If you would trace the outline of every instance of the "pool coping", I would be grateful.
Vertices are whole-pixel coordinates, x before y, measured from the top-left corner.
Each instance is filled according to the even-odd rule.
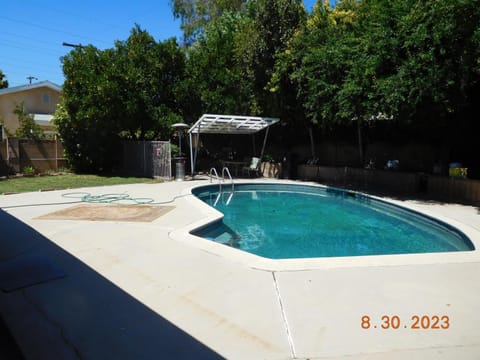
[[[404,208],[439,220],[459,230],[466,235],[475,248],[470,251],[442,252],[407,254],[350,256],[315,258],[281,259],[272,259],[263,257],[195,236],[191,232],[220,220],[223,214],[197,198],[192,192],[193,190],[207,185],[203,184],[191,187],[183,190],[182,195],[193,195],[187,199],[194,203],[196,207],[201,207],[207,215],[202,219],[170,233],[170,237],[174,240],[185,242],[191,245],[251,268],[268,271],[297,271],[349,267],[386,266],[390,266],[468,262],[475,262],[480,261],[480,233],[475,229],[461,222],[425,209],[418,206],[414,203],[376,196],[357,191],[355,193]],[[306,185],[325,189],[333,187],[309,182],[282,181],[281,184]],[[236,184],[252,184],[259,183],[250,180],[236,181]],[[269,181],[264,179],[260,184],[278,184],[278,181]]]

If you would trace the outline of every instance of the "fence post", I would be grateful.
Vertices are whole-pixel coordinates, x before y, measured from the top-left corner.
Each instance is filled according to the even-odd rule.
[[[57,134],[54,134],[55,146],[55,171],[58,172],[58,138]]]

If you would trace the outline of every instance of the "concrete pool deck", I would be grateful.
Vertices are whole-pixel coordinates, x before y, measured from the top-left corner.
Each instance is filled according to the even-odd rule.
[[[216,213],[189,193],[190,187],[210,183],[204,179],[193,181],[127,185],[0,196],[0,313],[27,359],[218,359],[451,359],[477,359],[480,353],[480,251],[465,252],[283,261],[266,260],[217,244],[190,236],[188,230],[217,217]],[[152,197],[161,206],[174,206],[171,210],[150,222],[41,219],[46,215],[78,205],[77,199],[63,197],[65,193],[83,191],[96,195],[108,193],[125,193],[135,198]],[[468,234],[476,247],[480,249],[480,214],[478,208],[451,204],[395,200],[400,204],[448,221]],[[419,329],[413,329],[417,315]],[[391,328],[382,329],[388,319]],[[435,321],[440,329],[431,329]]]

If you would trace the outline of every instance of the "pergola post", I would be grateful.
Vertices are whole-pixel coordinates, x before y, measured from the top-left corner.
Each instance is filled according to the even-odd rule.
[[[190,152],[190,156],[191,174],[193,180],[194,175],[195,165],[193,157],[192,139],[192,133],[189,133]]]
[[[269,126],[268,128],[267,126],[265,135],[264,139],[263,144],[261,151],[260,158],[260,162],[263,158],[264,152],[266,145],[267,140],[269,132]]]

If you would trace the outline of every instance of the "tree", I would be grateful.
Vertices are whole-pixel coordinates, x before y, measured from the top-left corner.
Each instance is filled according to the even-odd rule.
[[[343,0],[333,9],[328,6],[328,2],[316,5],[304,29],[297,33],[284,54],[280,55],[274,79],[287,75],[296,87],[298,100],[302,103],[307,118],[313,123],[329,127],[356,122],[359,142],[359,159],[363,163],[362,132],[365,124],[385,119],[394,119],[395,123],[413,124],[434,127],[446,122],[468,103],[479,81],[479,13],[478,0],[453,1],[429,1],[401,0],[384,1],[378,0]]]
[[[24,106],[23,102],[16,105],[13,112],[18,118],[19,122],[19,126],[16,131],[15,134],[16,137],[30,139],[35,140],[39,140],[44,137],[44,133],[40,126],[35,122],[33,116],[25,113]]]
[[[138,26],[133,29],[129,38],[124,42],[117,42],[115,52],[115,76],[117,85],[121,86],[122,90],[118,99],[123,105],[123,120],[121,124],[123,137],[142,140],[168,137],[171,130],[170,125],[181,120],[180,113],[180,103],[176,96],[177,84],[184,77],[185,57],[174,39],[159,43],[155,42],[153,38],[147,32],[142,30]]]
[[[0,89],[4,88],[8,88],[9,84],[7,79],[6,81],[6,75],[0,69]]]
[[[239,11],[224,12],[209,21],[195,42],[188,50],[188,65],[191,82],[190,86],[198,96],[198,112],[245,113],[256,115],[280,115],[285,107],[295,99],[293,88],[285,86],[278,92],[270,91],[269,86],[277,56],[286,48],[288,42],[307,15],[300,0],[263,0],[255,2],[249,2]],[[290,101],[284,101],[288,96]]]
[[[121,108],[118,94],[121,90],[116,81],[105,81],[111,77],[114,54],[113,49],[101,51],[92,46],[74,49],[62,59],[65,78],[62,95],[62,105],[57,111],[54,118],[68,158],[73,168],[78,172],[103,171],[111,168],[114,164],[114,151],[120,147],[118,142],[120,129],[119,123]],[[62,109],[69,116],[62,114]],[[60,112],[63,116],[57,116]]]
[[[196,117],[205,112],[214,113],[250,113],[252,106],[252,96],[253,90],[248,78],[239,63],[240,58],[236,44],[236,39],[249,24],[249,19],[240,13],[226,13],[206,26],[205,32],[189,50],[188,57],[187,73],[189,74],[189,83],[197,98],[198,107]]]
[[[401,58],[401,50],[398,45],[402,34],[398,32],[402,17],[410,10],[411,3],[407,0],[385,2],[373,0],[364,2],[349,8],[354,10],[355,17],[351,27],[351,31],[345,31],[340,35],[345,45],[341,51],[353,60],[345,64],[346,73],[340,88],[335,97],[335,101],[338,105],[337,118],[343,122],[356,122],[359,157],[359,162],[362,167],[364,163],[364,128],[366,123],[373,123],[383,120],[393,120],[393,114],[398,115],[398,111],[385,98],[385,94],[379,84],[395,70]]]
[[[239,12],[247,1],[245,0],[170,0],[170,4],[172,8],[175,18],[179,18],[181,21],[181,28],[184,33],[184,42],[188,45],[192,45],[200,34],[202,34],[207,24],[228,12]]]
[[[472,0],[459,1],[451,0],[439,1],[430,0],[412,3],[411,10],[401,19],[399,31],[402,35],[399,46],[402,50],[403,56],[396,69],[386,80],[384,92],[386,97],[391,103],[395,103],[399,113],[409,119],[430,123],[435,122],[438,126],[438,120],[444,121],[456,113],[468,103],[468,90],[480,82],[479,61],[480,49],[479,45],[480,23],[480,9],[478,1]]]
[[[170,124],[181,119],[176,86],[183,79],[185,58],[174,39],[158,43],[145,31],[136,25],[127,41],[116,41],[115,47],[101,51],[92,46],[75,49],[62,59],[65,79],[62,96],[62,103],[55,117],[55,121],[61,135],[68,156],[76,171],[108,171],[118,165],[121,139],[130,139],[147,140],[170,137]]]
[[[289,42],[306,20],[306,12],[303,6],[303,2],[299,0],[261,0],[249,3],[249,16],[252,20],[252,36],[249,36],[250,42],[250,49],[244,59],[245,65],[251,75],[259,113],[280,116],[286,106],[292,106],[291,101],[284,101],[290,98],[290,93],[294,91],[286,81],[280,92],[272,91],[269,85],[274,73],[275,64],[279,56],[287,49]]]
[[[352,72],[343,88],[348,89],[347,85],[365,83],[365,79],[371,79],[367,85],[359,87],[362,96],[356,97],[347,92],[344,96],[345,102],[352,101],[363,106],[360,113],[366,118],[381,114],[416,129],[429,129],[428,132],[444,132],[452,121],[457,122],[458,113],[469,103],[469,92],[480,80],[478,69],[478,42],[475,44],[480,22],[480,13],[478,1],[473,0],[459,1],[452,0],[440,1],[393,1],[387,2],[370,0],[363,2],[359,12],[359,31],[357,35],[360,47]]]
[[[330,128],[336,124],[343,122],[343,118],[338,116],[339,110],[339,105],[336,98],[348,73],[349,68],[354,60],[353,51],[355,44],[352,33],[356,10],[358,5],[355,1],[344,1],[332,10],[327,1],[323,4],[317,3],[306,21],[293,35],[284,51],[277,56],[274,73],[272,77],[271,88],[279,92],[286,85],[293,87],[297,102],[296,112],[303,114],[303,117],[297,115],[296,123],[307,128],[310,140],[312,157],[315,156],[313,129],[317,127]]]

